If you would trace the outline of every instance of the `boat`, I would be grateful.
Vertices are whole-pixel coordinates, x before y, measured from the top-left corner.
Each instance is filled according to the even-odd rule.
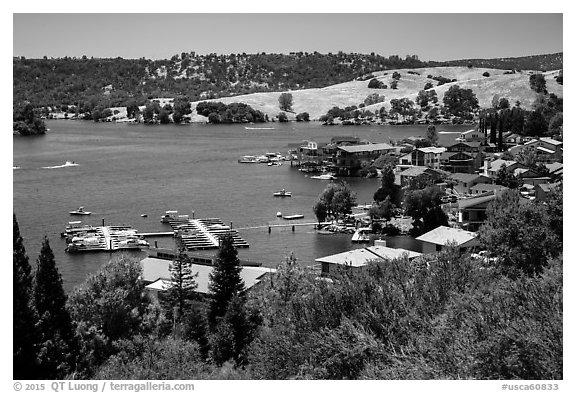
[[[273,196],[278,197],[292,197],[291,192],[286,191],[283,189],[281,190],[273,193]]]
[[[149,216],[148,215],[144,213],[145,214],[141,214],[141,217],[145,218]]]
[[[66,161],[65,164],[61,165],[51,166],[41,167],[44,169],[56,169],[61,168],[78,166],[80,164],[78,164],[73,161]]]
[[[370,241],[369,234],[371,231],[371,229],[367,227],[362,227],[357,229],[354,233],[352,237],[352,242],[359,243],[365,242],[369,242]]]
[[[238,163],[259,163],[259,162],[256,156],[248,155],[244,155],[246,156],[242,156],[242,158],[238,160]]]
[[[13,166],[13,170],[21,169],[21,167],[19,166]]]
[[[164,215],[161,216],[161,218],[160,222],[163,223],[169,223],[178,219],[178,211],[172,210],[168,211],[166,211]]]
[[[282,214],[279,210],[276,214],[276,217],[282,217]]]
[[[130,237],[120,241],[118,243],[118,250],[138,249],[138,250],[142,248],[146,248],[150,246],[148,242],[146,240],[140,239],[136,237]]]
[[[96,251],[100,251],[107,250],[106,242],[104,238],[100,236],[93,236],[89,237],[74,237],[68,245],[65,250],[67,252],[77,252]]]
[[[335,180],[336,178],[333,174],[329,173],[324,173],[326,174],[323,174],[315,176],[310,176],[311,179],[328,180]]]
[[[245,126],[245,129],[248,130],[273,130],[276,128],[270,127],[249,127]]]
[[[71,215],[89,215],[92,213],[87,211],[86,210],[85,212],[84,207],[80,206],[77,210],[68,212]]]
[[[89,231],[93,231],[95,229],[90,225],[86,224],[82,224],[82,222],[80,221],[70,221],[66,227],[65,228],[64,232],[61,233],[61,237],[68,237],[70,238],[76,235],[76,234],[85,233]]]
[[[281,162],[277,161],[271,161],[266,165],[271,166],[281,166],[282,164]]]
[[[284,216],[282,217],[287,220],[292,220],[304,218],[304,215],[300,214],[296,214],[292,215]]]

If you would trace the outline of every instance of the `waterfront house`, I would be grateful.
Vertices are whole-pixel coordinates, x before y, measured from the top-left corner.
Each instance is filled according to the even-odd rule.
[[[349,145],[341,145],[337,147],[336,155],[333,159],[333,163],[330,169],[336,172],[336,174],[348,176],[353,175],[362,168],[362,163],[370,163],[379,157],[380,155],[395,151],[396,148],[386,143],[367,143],[369,144]]]
[[[440,155],[440,168],[448,172],[455,173],[474,173],[479,169],[482,164],[483,158],[483,152],[481,142],[470,141],[466,142],[461,141],[447,147],[445,152]]]
[[[346,252],[339,253],[316,259],[315,261],[321,265],[321,270],[323,275],[328,275],[333,274],[341,267],[353,269],[362,269],[372,262],[383,262],[399,258],[405,258],[411,260],[422,254],[418,252],[397,248],[391,248],[381,245],[374,246],[351,250]]]
[[[404,166],[423,166],[435,169],[440,169],[440,158],[442,154],[447,150],[443,147],[425,147],[423,148],[417,148],[406,154],[400,157],[399,161],[399,165]]]
[[[563,164],[558,162],[553,162],[555,163],[548,163],[544,164],[545,166],[549,171],[549,175],[552,179],[556,180],[558,179],[562,179],[563,175]]]
[[[481,225],[486,221],[486,210],[490,203],[496,199],[500,192],[508,189],[505,186],[498,189],[488,191],[466,199],[458,200],[458,223],[464,228],[470,231],[477,231]]]
[[[171,283],[170,260],[160,258],[148,257],[140,261],[142,269],[142,279],[146,288],[152,297],[157,297],[157,293],[168,289]],[[242,266],[240,273],[242,279],[247,290],[251,289],[264,279],[267,274],[274,273],[276,269],[252,266]],[[201,295],[207,295],[209,291],[208,287],[210,274],[213,270],[213,266],[202,264],[192,264],[192,273],[197,275],[194,279],[197,285],[195,292]]]
[[[433,230],[426,233],[416,238],[418,240],[422,243],[422,252],[425,254],[438,252],[442,251],[445,247],[457,247],[462,251],[478,246],[479,244],[476,233],[461,229],[443,226],[439,226]]]
[[[458,193],[463,194],[467,194],[471,193],[471,188],[477,185],[490,183],[493,181],[490,178],[481,174],[458,173],[454,173],[448,177],[455,183],[453,187]]]
[[[486,138],[483,132],[479,130],[475,129],[473,129],[460,133],[460,137],[456,139],[463,142],[481,142],[485,140]]]
[[[493,179],[496,179],[498,171],[505,165],[507,171],[512,172],[519,168],[528,169],[527,165],[520,164],[519,162],[512,160],[508,160],[498,159],[489,163],[485,162],[484,174],[488,176]]]
[[[411,182],[418,178],[423,181],[432,184],[440,182],[447,174],[443,171],[423,166],[413,166],[399,173],[401,187],[407,186],[411,184]]]

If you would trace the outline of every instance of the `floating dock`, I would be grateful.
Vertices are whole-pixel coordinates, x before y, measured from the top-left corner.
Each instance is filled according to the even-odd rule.
[[[231,234],[233,238],[233,245],[237,248],[248,248],[249,244],[239,235],[237,231],[226,225],[218,218],[205,218],[203,219],[173,220],[169,222],[172,227],[188,251],[199,250],[206,250],[219,248],[220,244],[220,237],[226,234]]]
[[[63,233],[68,243],[65,252],[109,251],[128,250],[139,250],[142,248],[146,248],[150,245],[146,241],[141,239],[137,231],[125,226],[101,226],[99,227],[86,227],[86,231],[76,231],[72,233]]]

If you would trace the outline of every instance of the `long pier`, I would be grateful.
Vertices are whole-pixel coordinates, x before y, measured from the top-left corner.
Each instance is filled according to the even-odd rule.
[[[314,222],[308,222],[304,223],[297,223],[275,224],[271,224],[255,226],[245,227],[237,227],[234,229],[238,230],[242,230],[263,229],[267,228],[286,227],[307,226],[328,225],[333,223],[331,222],[320,222],[322,223]]]

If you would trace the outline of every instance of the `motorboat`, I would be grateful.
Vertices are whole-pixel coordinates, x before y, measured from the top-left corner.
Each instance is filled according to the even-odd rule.
[[[238,163],[259,163],[259,162],[256,156],[250,155],[244,155],[246,156],[242,156],[242,158],[238,160]]]
[[[284,219],[288,220],[292,220],[304,218],[304,215],[300,214],[295,214],[291,215],[283,216]]]
[[[92,213],[87,211],[86,210],[85,212],[84,207],[80,206],[77,210],[73,211],[70,211],[69,214],[74,215],[89,215]]]
[[[329,173],[327,173],[323,174],[314,176],[310,176],[311,179],[328,180],[335,180],[336,178],[333,174]]]
[[[277,161],[271,161],[266,165],[271,166],[281,166],[282,164],[281,162]]]
[[[171,211],[166,211],[165,214],[161,216],[161,223],[169,223],[172,221],[176,221],[178,218],[178,211],[174,210],[169,210]]]
[[[273,193],[273,196],[278,197],[290,197],[292,196],[291,192],[285,191],[287,190],[282,189],[282,190]]]
[[[78,164],[73,161],[66,161],[65,164],[53,166],[51,166],[41,167],[44,169],[56,169],[61,168],[78,166],[80,164]]]
[[[145,248],[149,247],[149,243],[145,240],[137,238],[138,237],[130,237],[120,241],[118,243],[118,250],[137,249]]]
[[[354,233],[352,237],[352,242],[359,243],[365,242],[369,242],[370,241],[369,234],[371,231],[371,229],[367,227],[362,227],[357,229]]]
[[[82,224],[82,222],[80,221],[70,221],[66,227],[65,228],[64,232],[61,233],[61,237],[66,237],[70,238],[80,233],[85,233],[89,231],[93,231],[95,229],[90,225],[86,224]]]
[[[106,243],[104,238],[100,236],[93,236],[89,237],[74,237],[68,245],[65,250],[67,252],[74,252],[97,251],[101,251],[107,249]]]

